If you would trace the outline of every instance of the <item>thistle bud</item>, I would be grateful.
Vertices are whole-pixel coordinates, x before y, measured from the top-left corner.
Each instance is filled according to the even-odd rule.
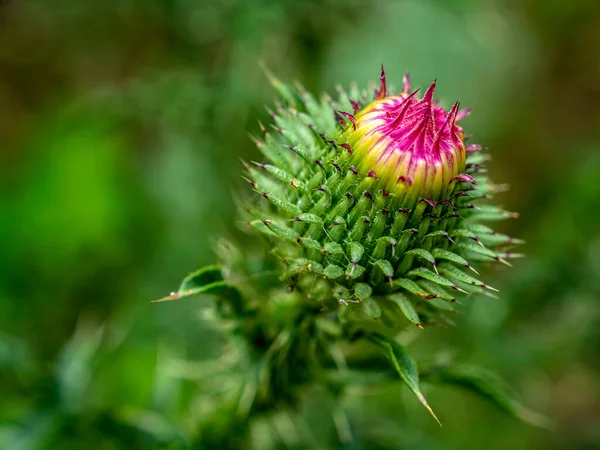
[[[389,93],[383,68],[379,88],[369,103],[367,93],[352,87],[349,93],[340,88],[338,101],[324,95],[319,101],[301,87],[291,89],[274,79],[274,84],[288,104],[271,113],[275,123],[272,131],[263,131],[263,138],[255,141],[267,161],[248,167],[248,179],[259,197],[245,209],[250,213],[248,224],[267,235],[285,267],[280,276],[282,282],[322,305],[358,303],[370,316],[388,318],[383,323],[395,323],[394,316],[401,313],[418,326],[439,321],[439,316],[454,309],[443,302],[453,302],[457,294],[491,293],[495,290],[477,279],[473,261],[506,262],[506,246],[498,245],[497,234],[477,221],[512,217],[510,213],[489,205],[478,205],[480,199],[491,197],[497,188],[485,177],[483,147],[476,145],[465,146],[464,131],[458,123],[469,111],[460,111],[458,102],[447,111],[434,100],[435,80],[420,98],[417,90],[411,93],[408,75],[404,79],[402,93]],[[516,240],[509,238],[504,244],[513,244]]]
[[[457,101],[448,112],[433,101],[433,97],[436,83],[434,80],[421,99],[417,97],[417,90],[411,94],[405,92],[387,97],[385,83],[381,88],[378,96],[374,101],[358,112],[351,126],[347,128],[342,137],[354,151],[350,160],[364,175],[372,171],[382,180],[382,185],[397,196],[405,206],[412,205],[420,198],[441,199],[447,197],[450,189],[450,180],[465,170],[466,154],[463,129],[456,124],[459,103]],[[409,89],[409,85],[405,82],[405,89]]]

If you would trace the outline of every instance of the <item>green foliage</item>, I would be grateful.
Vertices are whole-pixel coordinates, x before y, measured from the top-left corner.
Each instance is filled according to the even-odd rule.
[[[597,2],[502,2],[410,0],[376,2],[327,0],[125,1],[7,1],[0,13],[0,243],[0,449],[149,449],[222,448],[206,444],[225,437],[229,448],[402,449],[589,449],[598,447],[600,319],[598,312],[599,283],[598,152]],[[263,137],[256,120],[271,122],[263,107],[273,97],[259,60],[285,80],[298,80],[312,91],[335,91],[335,83],[360,82],[348,92],[354,99],[382,62],[396,79],[409,69],[415,85],[424,86],[437,76],[444,107],[457,99],[474,111],[464,124],[495,156],[490,175],[510,183],[512,189],[493,200],[522,214],[518,221],[489,222],[500,233],[466,224],[486,248],[507,243],[506,235],[525,238],[527,257],[510,270],[485,269],[494,256],[513,262],[507,255],[491,255],[472,239],[457,240],[440,231],[425,239],[455,240],[481,275],[450,259],[457,268],[500,289],[499,298],[478,298],[457,304],[458,292],[418,276],[409,278],[431,299],[411,298],[414,305],[444,308],[445,320],[423,332],[406,319],[397,306],[372,293],[361,280],[353,290],[337,290],[348,302],[350,318],[374,322],[352,301],[373,298],[381,310],[380,322],[399,331],[396,340],[419,361],[420,386],[444,424],[443,430],[429,418],[387,358],[387,353],[359,337],[351,344],[331,347],[331,362],[318,381],[298,390],[297,407],[271,413],[234,415],[238,403],[248,406],[255,387],[267,382],[269,373],[237,356],[248,352],[233,330],[229,304],[201,294],[176,303],[147,304],[160,293],[169,293],[183,274],[215,260],[215,237],[231,232],[241,247],[256,249],[256,259],[247,262],[252,282],[240,284],[248,296],[277,284],[280,266],[266,263],[255,235],[235,235],[231,192],[242,192],[239,160],[263,161],[246,132]],[[436,378],[435,370],[463,369],[465,362],[501,373],[528,404],[554,418],[555,432],[528,426]],[[371,263],[400,254],[399,243],[386,236],[377,240]],[[276,296],[268,312],[281,324],[293,317],[284,297]],[[262,175],[260,189],[290,202],[273,188],[282,184],[267,169],[252,168]],[[343,327],[319,317],[312,332],[340,337]],[[327,230],[337,244],[351,226],[337,216],[338,225]],[[221,240],[216,245],[220,258],[235,259],[237,249]],[[303,258],[290,271],[324,270]],[[295,154],[279,151],[281,158],[304,157],[301,149]],[[340,258],[346,247],[325,246]],[[312,216],[302,216],[304,223],[320,225]],[[327,193],[323,192],[320,206],[327,212]],[[436,261],[447,260],[429,248]],[[338,385],[351,386],[338,396]],[[305,241],[306,252],[316,247]],[[349,262],[337,264],[346,272]]]
[[[249,229],[265,235],[270,255],[263,257],[252,247],[221,254],[221,266],[210,266],[190,274],[177,291],[159,301],[174,300],[197,294],[214,294],[218,300],[217,314],[243,345],[237,358],[250,364],[238,397],[223,404],[204,426],[199,440],[207,445],[226,446],[228,430],[233,427],[244,437],[251,431],[239,422],[241,416],[258,417],[297,407],[303,389],[319,383],[331,365],[346,371],[346,352],[339,347],[363,336],[381,348],[399,376],[433,417],[439,422],[420,389],[417,364],[404,347],[396,342],[402,318],[420,328],[453,311],[445,302],[452,299],[445,287],[466,294],[478,293],[459,286],[477,287],[481,292],[494,289],[462,271],[453,264],[473,269],[465,258],[471,242],[494,255],[467,226],[494,235],[468,215],[481,183],[491,190],[487,180],[460,174],[453,180],[449,198],[439,202],[424,198],[406,207],[378,185],[377,178],[350,168],[342,133],[344,125],[334,123],[331,118],[350,95],[339,88],[340,104],[324,95],[319,102],[301,87],[291,89],[270,75],[273,84],[288,104],[270,113],[275,122],[274,132],[263,131],[263,140],[254,142],[272,164],[254,163],[260,170],[247,166],[246,179],[265,202],[255,201],[243,207]],[[441,378],[448,382],[455,381],[492,400],[517,417],[535,421],[498,389],[492,386],[487,388],[487,377],[464,374],[453,378],[449,370]],[[253,280],[271,271],[266,267],[272,267],[280,279],[258,285]],[[337,382],[333,393],[337,398],[353,385]],[[214,421],[221,421],[229,414],[225,428],[213,429]],[[342,223],[348,226],[333,236],[328,231]],[[419,279],[437,287],[424,292]],[[357,103],[368,96],[365,90],[353,102]],[[515,242],[508,237],[495,243]],[[270,186],[272,191],[262,191],[263,186]],[[267,180],[261,170],[272,176]]]

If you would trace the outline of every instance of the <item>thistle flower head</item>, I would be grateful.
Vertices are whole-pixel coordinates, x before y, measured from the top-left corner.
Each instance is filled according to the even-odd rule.
[[[450,180],[465,169],[466,154],[463,129],[457,125],[458,102],[448,111],[438,105],[433,98],[436,85],[434,80],[420,100],[417,96],[418,90],[409,94],[408,76],[404,84],[404,91],[396,95],[386,96],[387,90],[385,75],[382,69],[380,90],[375,100],[359,111],[350,127],[346,129],[343,136],[354,152],[351,160],[362,173],[375,173],[389,191],[400,196],[404,204],[413,204],[420,198],[429,198],[437,200],[447,196],[450,185]]]

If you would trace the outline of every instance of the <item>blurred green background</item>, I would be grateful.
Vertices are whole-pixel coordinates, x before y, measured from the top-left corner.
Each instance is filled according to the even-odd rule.
[[[262,61],[284,80],[300,80],[311,92],[334,91],[336,85],[377,79],[381,62],[397,86],[408,69],[417,88],[438,79],[438,95],[446,106],[457,100],[474,112],[463,124],[476,141],[493,149],[492,177],[513,187],[500,198],[505,207],[521,213],[520,219],[502,224],[503,231],[525,239],[528,258],[490,275],[501,290],[501,300],[477,299],[466,306],[456,328],[437,328],[425,333],[413,350],[420,361],[441,349],[460,362],[472,362],[496,371],[512,384],[524,403],[554,419],[553,431],[531,427],[507,416],[466,392],[424,385],[425,393],[445,426],[441,430],[405,389],[360,390],[344,405],[356,436],[352,447],[338,445],[332,417],[323,416],[316,394],[308,395],[295,433],[287,433],[284,419],[275,425],[284,439],[263,443],[258,423],[253,448],[600,449],[600,3],[596,0],[286,0],[87,0],[0,0],[0,400],[0,448],[14,450],[43,449],[186,449],[196,439],[198,420],[213,407],[204,385],[219,383],[203,370],[203,363],[219,357],[223,336],[199,313],[210,300],[203,297],[156,305],[148,303],[174,289],[185,274],[214,260],[213,244],[220,234],[236,227],[233,199],[242,189],[239,159],[259,158],[246,133],[258,130],[257,121],[269,122],[264,106],[275,97],[259,65]]]

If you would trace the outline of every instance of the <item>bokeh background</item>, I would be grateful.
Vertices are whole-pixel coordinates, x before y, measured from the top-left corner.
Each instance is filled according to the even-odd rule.
[[[283,439],[277,443],[257,440],[256,448],[600,449],[600,17],[599,1],[497,0],[86,0],[3,0],[0,7],[0,447],[12,450],[45,449],[185,449],[194,442],[198,415],[207,408],[204,363],[219,356],[220,333],[197,313],[210,299],[201,297],[157,305],[148,302],[173,290],[185,274],[213,260],[216,237],[236,227],[234,197],[242,188],[239,159],[259,158],[247,134],[258,130],[257,120],[269,121],[264,108],[275,96],[259,64],[263,63],[284,80],[298,80],[313,92],[334,91],[336,85],[377,79],[381,62],[397,86],[408,69],[417,87],[438,79],[438,96],[448,105],[457,100],[474,111],[463,123],[467,131],[493,150],[492,176],[513,188],[500,199],[507,209],[521,212],[520,219],[501,224],[504,231],[525,239],[528,257],[490,275],[501,290],[501,299],[477,299],[465,307],[456,327],[429,330],[414,347],[418,358],[442,349],[456,359],[490,368],[509,381],[524,403],[554,420],[554,430],[535,428],[506,415],[468,393],[425,385],[425,393],[445,426],[441,430],[406,390],[361,391],[344,407],[357,431],[353,447],[338,445],[332,419],[308,401],[300,433],[286,433],[285,423],[279,425]]]

